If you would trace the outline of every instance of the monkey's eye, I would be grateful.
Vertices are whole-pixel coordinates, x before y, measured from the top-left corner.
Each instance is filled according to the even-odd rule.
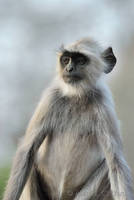
[[[63,65],[67,65],[69,63],[70,59],[70,57],[68,56],[62,56],[61,58],[61,62]]]
[[[83,56],[79,57],[77,59],[77,64],[82,65],[86,64],[87,60],[87,58]]]

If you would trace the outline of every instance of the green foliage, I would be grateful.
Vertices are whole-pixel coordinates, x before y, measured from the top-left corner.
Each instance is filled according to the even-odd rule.
[[[9,166],[5,166],[7,167],[0,168],[0,200],[2,200],[2,196],[7,182],[10,170],[10,167]]]

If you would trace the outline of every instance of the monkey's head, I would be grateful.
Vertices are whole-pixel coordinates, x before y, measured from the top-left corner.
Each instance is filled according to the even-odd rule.
[[[113,53],[112,48],[110,47],[105,50],[102,50],[98,43],[88,38],[78,41],[71,45],[66,47],[62,47],[60,53],[59,51],[58,64],[58,73],[60,77],[61,81],[62,79],[64,84],[70,88],[76,89],[80,91],[81,90],[85,91],[86,89],[90,89],[96,85],[97,80],[99,80],[99,79],[103,73],[107,73],[106,74],[111,72],[116,63],[116,58]]]

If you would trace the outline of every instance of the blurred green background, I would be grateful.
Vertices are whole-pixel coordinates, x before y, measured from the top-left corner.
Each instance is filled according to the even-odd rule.
[[[3,192],[5,188],[5,186],[7,182],[10,170],[9,166],[5,166],[5,167],[0,168],[0,199],[2,199]]]
[[[43,1],[39,0],[25,0],[21,1],[13,0],[1,0],[0,3],[0,200],[7,180],[12,160],[19,140],[24,134],[28,123],[30,119],[44,88],[48,86],[52,79],[55,73],[56,57],[56,52],[60,45],[69,43],[82,37],[89,36],[93,37],[104,46],[112,46],[117,59],[117,64],[111,74],[106,76],[107,81],[112,91],[116,106],[117,113],[121,123],[121,127],[124,143],[124,149],[127,160],[132,170],[132,175],[134,171],[134,158],[133,154],[134,148],[134,136],[133,132],[134,128],[134,25],[134,0],[84,0],[47,0]]]

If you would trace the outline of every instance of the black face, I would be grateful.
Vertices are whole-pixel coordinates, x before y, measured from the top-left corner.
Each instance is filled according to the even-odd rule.
[[[82,80],[84,77],[84,70],[86,66],[89,62],[89,58],[84,55],[80,53],[75,52],[71,52],[65,51],[67,52],[64,52],[60,59],[60,61],[63,71],[63,78],[65,82],[72,83]]]

